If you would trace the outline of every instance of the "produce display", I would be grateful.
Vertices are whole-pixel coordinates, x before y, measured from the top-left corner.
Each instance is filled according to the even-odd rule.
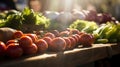
[[[94,38],[91,34],[83,33],[79,32],[81,31],[76,30],[75,31],[71,30],[64,30],[68,33],[67,35],[69,36],[64,36],[60,34],[61,32],[65,32],[63,31],[62,31],[56,36],[55,37],[55,33],[51,32],[46,32],[43,34],[27,33],[23,33],[22,31],[18,30],[16,30],[11,37],[13,38],[11,39],[6,42],[0,41],[0,49],[1,47],[0,52],[1,50],[0,55],[0,57],[6,56],[10,58],[16,58],[20,57],[24,55],[30,55],[38,53],[39,54],[45,53],[46,51],[59,52],[67,50],[70,50],[75,48],[79,46],[80,45],[84,47],[88,47],[92,46],[92,45],[94,42]],[[65,34],[67,33],[62,33]],[[77,33],[75,32],[77,31]]]
[[[8,11],[4,13],[1,13],[0,24],[0,57],[18,58],[24,55],[40,54],[51,51],[52,52],[62,52],[66,50],[71,50],[80,46],[83,47],[92,47],[93,44],[98,43],[116,43],[120,42],[120,23],[114,18],[108,14],[101,13],[99,14],[93,11],[86,11],[78,12],[76,11],[71,14],[70,12],[68,13],[64,12],[58,13],[47,13],[43,14],[39,13],[35,13],[33,10],[26,8],[21,12],[13,10]],[[64,21],[64,19],[67,20],[69,21]],[[65,22],[69,22],[70,23],[65,23]],[[68,26],[63,26],[66,25]]]
[[[33,30],[44,30],[48,28],[50,23],[49,19],[48,19],[45,17],[40,13],[35,13],[32,9],[26,8],[24,10],[20,12],[21,11],[11,10],[5,11],[0,14],[1,15],[0,22],[0,27],[9,27],[14,29],[21,30],[24,32],[33,32]]]
[[[118,22],[114,23],[116,22],[108,22],[101,24],[98,25],[96,22],[94,22],[83,20],[78,20],[74,22],[70,25],[70,27],[68,28],[73,29],[77,29],[82,32],[89,33],[93,35],[95,39],[95,43],[115,43],[120,42],[119,38],[120,36],[120,23]]]
[[[79,20],[78,20],[74,22],[68,27],[71,29],[77,29],[82,32],[90,33],[94,33],[92,32],[97,29],[99,27],[98,24],[92,21]]]

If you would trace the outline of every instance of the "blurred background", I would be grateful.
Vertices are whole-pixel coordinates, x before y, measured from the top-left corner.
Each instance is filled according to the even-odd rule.
[[[4,10],[2,9],[6,7],[5,6],[2,1],[5,1],[3,2],[7,1],[9,3],[8,1],[14,1],[15,5],[16,8],[10,8],[12,9],[16,9],[22,11],[25,7],[29,7],[35,9],[37,11],[43,12],[46,11],[72,11],[74,9],[81,10],[85,9],[83,10],[94,10],[98,12],[99,13],[109,13],[118,20],[120,20],[120,0],[37,0],[41,3],[36,3],[38,2],[35,0],[0,0],[0,9]],[[34,2],[32,1],[36,1],[37,2]]]

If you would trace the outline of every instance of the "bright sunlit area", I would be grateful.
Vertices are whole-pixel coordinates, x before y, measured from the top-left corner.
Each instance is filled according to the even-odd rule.
[[[58,12],[63,11],[71,11],[75,9],[78,10],[82,10],[80,9],[84,10],[82,9],[87,10],[94,10],[98,12],[106,12],[111,14],[117,18],[118,20],[120,16],[119,17],[120,13],[120,0],[37,0],[40,1],[41,5],[41,10],[39,10],[43,12],[44,11],[60,11]],[[28,5],[28,1],[37,1],[35,0],[14,0],[16,3],[16,5],[19,10],[23,10],[26,6],[30,7],[30,5]],[[35,7],[36,9],[38,8],[36,7]]]

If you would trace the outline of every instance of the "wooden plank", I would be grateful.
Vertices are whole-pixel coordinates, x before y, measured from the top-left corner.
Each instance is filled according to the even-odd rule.
[[[13,67],[11,66],[16,67],[34,67],[32,66],[37,67],[76,67],[74,66],[79,65],[85,64],[87,63],[96,61],[102,59],[109,57],[113,55],[119,54],[120,52],[120,47],[116,44],[93,44],[93,46],[91,47],[81,48],[83,47],[75,48],[75,49],[62,52],[56,52],[58,53],[52,52],[48,52],[43,54],[39,54],[32,56],[24,56],[20,58],[16,59],[4,59],[0,61],[0,67]],[[112,49],[109,49],[110,48]]]

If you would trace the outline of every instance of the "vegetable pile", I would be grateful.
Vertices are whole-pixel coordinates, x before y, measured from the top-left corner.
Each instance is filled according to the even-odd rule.
[[[84,47],[88,47],[92,46],[93,42],[94,44],[94,39],[93,35],[85,33],[82,33],[77,30],[67,30],[59,32],[58,30],[56,30],[42,34],[28,33],[24,33],[21,31],[15,31],[12,36],[13,38],[6,41],[7,42],[0,41],[0,57],[3,57],[16,58],[20,57],[24,55],[29,55],[38,54],[36,53],[41,54],[47,52],[45,51],[59,52],[67,50],[71,50],[79,46],[80,45]],[[66,35],[68,36],[63,36]],[[64,32],[66,33],[63,33]]]
[[[54,16],[54,12],[53,14],[47,14],[46,17],[40,13],[36,13],[31,9],[26,8],[21,12],[15,10],[11,10],[0,14],[0,53],[0,57],[3,56],[7,56],[11,58],[15,58],[19,57],[23,55],[29,55],[39,53],[43,53],[47,51],[52,51],[56,52],[74,49],[74,48],[82,46],[83,47],[90,47],[95,43],[116,43],[120,42],[120,23],[115,20],[117,19],[113,19],[111,15],[105,14],[97,15],[99,14],[90,11],[84,18],[82,13],[79,18],[77,18],[79,14],[80,13],[73,13],[74,18],[73,19],[76,21],[71,20],[74,22],[70,22],[65,24],[66,21],[64,21],[64,13],[60,15],[57,12]],[[51,19],[45,18],[48,17],[49,17],[49,15],[52,15]],[[64,23],[60,23],[56,21],[63,21]],[[6,34],[6,32],[9,33],[11,32],[11,34]],[[72,14],[68,14],[72,17]],[[15,31],[11,31],[12,28]],[[67,20],[70,18],[68,18],[66,17]],[[3,28],[4,26],[4,31],[3,32]],[[5,27],[8,27],[7,30]],[[65,15],[67,15],[66,12]],[[53,18],[54,20],[54,21],[52,20]],[[68,26],[63,26],[66,25]],[[77,20],[75,20],[76,18]],[[2,35],[1,33],[2,31]],[[56,20],[55,19],[56,17]],[[83,18],[85,19],[82,19]],[[8,31],[10,32],[7,32]],[[3,35],[4,34],[6,35]],[[8,36],[10,37],[7,37]]]
[[[20,30],[24,32],[32,32],[34,30],[44,30],[48,28],[50,23],[49,19],[48,19],[45,17],[40,13],[35,13],[32,9],[26,8],[21,12],[14,10],[10,10],[3,13],[0,15],[2,16],[0,20],[0,27],[9,27],[15,29]]]
[[[98,28],[97,22],[96,24],[94,21],[89,21],[81,20],[77,20],[73,22],[69,27],[71,29],[77,29],[82,32],[91,33]]]
[[[99,24],[95,23],[97,22],[82,20],[78,20],[74,22],[68,27],[71,29],[77,29],[82,32],[90,33],[90,34],[94,35],[95,39],[95,43],[115,43],[120,42],[120,37],[119,39],[120,35],[120,23],[118,22],[114,23],[116,22],[110,22],[110,21],[105,23]]]
[[[120,42],[120,37],[119,39],[120,35],[120,23],[116,23],[116,24],[112,22],[108,22],[105,24],[101,24],[99,28],[97,30],[93,31],[93,35],[94,35],[96,39],[96,43],[115,43]]]

